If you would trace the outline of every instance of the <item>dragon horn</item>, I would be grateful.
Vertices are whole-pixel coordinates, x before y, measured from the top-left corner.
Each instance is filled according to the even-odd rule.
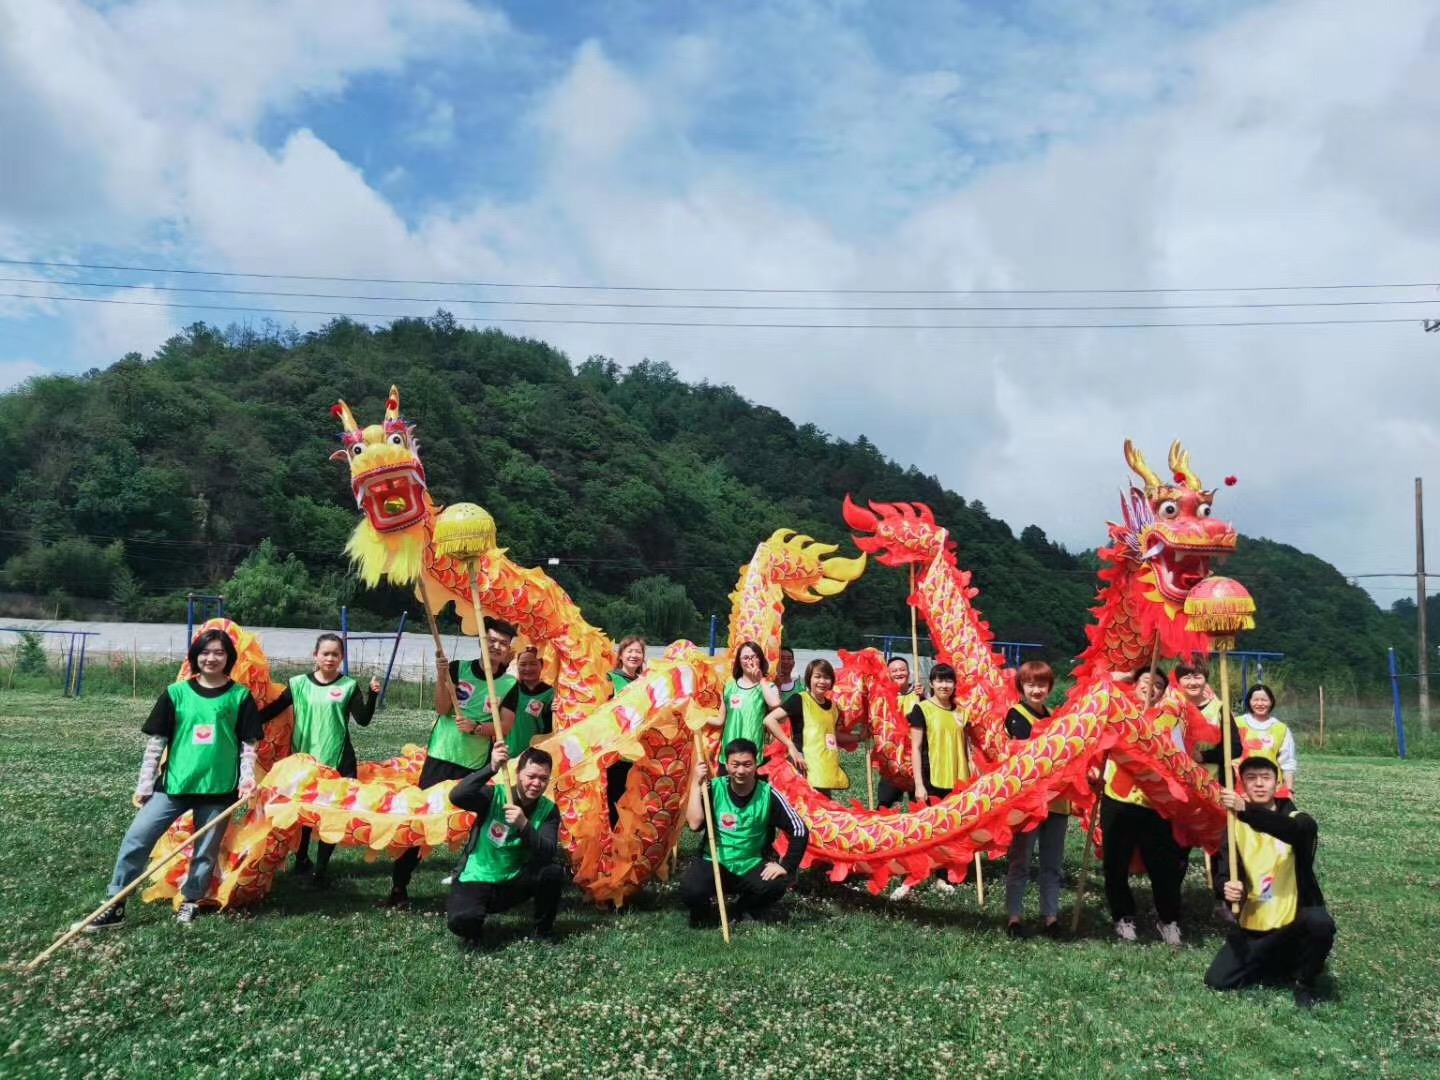
[[[868,532],[873,532],[878,526],[878,518],[873,512],[855,504],[847,492],[843,505],[842,512],[846,525],[852,529]]]
[[[862,554],[855,558],[839,557],[824,559],[821,564],[827,579],[832,579],[840,582],[847,583],[857,580],[863,573],[866,562],[866,555]],[[816,591],[821,591],[818,586]]]
[[[388,420],[396,420],[400,418],[400,400],[398,386],[392,385],[390,389],[386,404],[386,409],[385,418]]]
[[[1183,448],[1178,439],[1171,446],[1169,456],[1169,464],[1172,471],[1177,477],[1181,477],[1186,486],[1193,491],[1203,491],[1203,485],[1191,468],[1189,452]]]
[[[349,407],[344,401],[340,399],[332,408],[332,414],[339,418],[346,432],[356,432],[360,430]]]
[[[1126,439],[1124,446],[1125,457],[1128,465],[1145,483],[1148,488],[1157,488],[1162,486],[1161,480],[1150,468],[1146,462],[1142,453],[1136,448],[1130,439]]]

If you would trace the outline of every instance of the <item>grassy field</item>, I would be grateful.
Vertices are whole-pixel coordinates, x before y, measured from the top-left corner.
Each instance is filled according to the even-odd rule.
[[[1218,996],[1203,989],[1202,975],[1221,940],[1197,863],[1187,881],[1187,947],[1114,944],[1094,891],[1081,940],[1012,942],[1003,935],[1003,866],[993,866],[983,909],[971,887],[894,904],[822,882],[801,887],[789,928],[742,924],[728,949],[717,932],[689,930],[672,886],[653,887],[622,915],[597,912],[569,893],[560,918],[558,947],[513,940],[484,953],[462,953],[444,927],[440,881],[451,860],[429,859],[414,880],[415,911],[390,914],[375,909],[388,886],[388,866],[339,853],[336,889],[316,894],[283,877],[260,908],[177,927],[166,909],[132,903],[129,928],[70,948],[32,977],[18,968],[59,930],[99,904],[130,809],[144,704],[125,699],[11,692],[0,698],[0,1075],[57,1077],[612,1076],[1181,1075],[1210,1077],[1440,1076],[1440,867],[1435,859],[1440,765],[1309,754],[1303,760],[1303,803],[1322,823],[1321,878],[1341,932],[1332,966],[1339,997],[1305,1014],[1280,990]],[[356,738],[361,758],[385,756],[424,735],[425,715],[392,710]],[[1071,828],[1072,871],[1081,853],[1078,829]],[[1137,882],[1144,930],[1149,892]]]

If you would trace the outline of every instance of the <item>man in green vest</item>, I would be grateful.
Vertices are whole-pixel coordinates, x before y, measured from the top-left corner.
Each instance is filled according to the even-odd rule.
[[[1239,924],[1208,969],[1205,983],[1215,990],[1231,990],[1261,982],[1293,984],[1296,1004],[1307,1009],[1317,1002],[1316,984],[1335,940],[1336,926],[1327,909],[1313,869],[1319,830],[1313,818],[1298,811],[1289,799],[1276,799],[1281,767],[1271,752],[1251,750],[1240,763],[1239,772],[1244,795],[1229,789],[1222,792],[1222,802],[1236,814],[1236,843],[1240,856],[1238,876],[1224,884],[1225,900],[1240,904]]]
[[[426,757],[417,786],[423,789],[444,781],[464,779],[486,764],[496,738],[482,662],[478,659],[466,662],[448,662],[448,681],[437,676],[436,699],[437,717],[430,734]],[[515,677],[506,673],[512,657],[515,628],[501,620],[485,617],[486,646],[490,656],[497,697],[503,703],[516,683]],[[383,904],[384,908],[409,907],[408,885],[420,861],[420,848],[410,848],[397,859],[392,870],[392,889]],[[502,742],[514,723],[515,715],[501,704],[499,737]],[[445,654],[436,650],[437,666],[446,668]]]
[[[510,761],[507,746],[502,740],[494,745],[488,766],[462,780],[450,792],[451,805],[476,814],[475,823],[462,855],[462,861],[447,902],[447,923],[450,930],[470,945],[480,945],[486,916],[507,911],[533,897],[534,905],[533,938],[553,941],[553,927],[567,873],[557,862],[559,816],[554,803],[544,795],[552,772],[552,758],[544,751],[529,747],[517,757],[517,778],[507,803],[490,782]]]
[[[784,921],[785,913],[778,903],[798,872],[809,840],[806,826],[779,792],[756,776],[758,749],[749,739],[735,738],[725,748],[726,776],[711,781],[707,764],[702,760],[695,762],[686,821],[692,830],[699,831],[706,827],[702,785],[709,785],[722,887],[735,898],[728,911],[735,922],[748,916],[765,921]],[[690,911],[691,927],[710,925],[717,917],[714,872],[707,844],[687,869],[680,883],[681,899]],[[777,858],[773,847],[776,831],[786,833],[788,841],[783,858]]]

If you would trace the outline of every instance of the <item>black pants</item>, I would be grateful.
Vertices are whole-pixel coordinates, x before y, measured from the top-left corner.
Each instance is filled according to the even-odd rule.
[[[466,882],[455,881],[447,901],[447,924],[451,932],[469,941],[479,941],[487,915],[508,911],[529,899],[534,899],[534,928],[537,933],[548,934],[552,931],[566,877],[565,869],[555,864],[548,864],[537,869],[529,868],[514,880],[500,883]]]
[[[761,879],[763,864],[742,876],[721,867],[721,882],[727,895],[736,895],[736,900],[727,910],[731,919],[758,912],[770,907],[782,899],[788,886],[788,875],[769,881]],[[687,866],[680,883],[681,900],[693,913],[708,912],[715,901],[715,884],[712,864],[705,857],[697,857]]]
[[[1239,930],[1231,934],[1205,975],[1206,985],[1215,990],[1231,990],[1263,982],[1289,982],[1295,980],[1305,984],[1311,984],[1322,972],[1336,935],[1336,925],[1324,906],[1300,908],[1293,922],[1277,930],[1260,932]]]
[[[1132,918],[1136,915],[1136,903],[1129,881],[1129,867],[1135,851],[1139,850],[1151,882],[1153,898],[1158,918],[1163,923],[1177,922],[1181,914],[1181,893],[1184,870],[1170,824],[1155,809],[1126,803],[1104,795],[1101,808],[1101,824],[1103,832],[1103,864],[1106,898],[1113,919]]]
[[[619,817],[618,804],[625,793],[630,774],[634,766],[633,762],[622,759],[612,763],[606,767],[605,772],[609,821],[612,829],[617,826]]]
[[[462,780],[476,770],[450,762],[427,756],[417,785],[423,789],[448,780]],[[397,889],[406,889],[421,859],[420,848],[410,848],[396,859],[392,872],[392,886]]]
[[[342,778],[356,779],[358,772],[358,765],[354,749],[347,736],[337,771]],[[336,845],[318,841],[315,865],[317,875],[324,875]],[[297,865],[302,867],[310,862],[309,849],[312,831],[309,827],[302,827],[299,848],[297,854]]]

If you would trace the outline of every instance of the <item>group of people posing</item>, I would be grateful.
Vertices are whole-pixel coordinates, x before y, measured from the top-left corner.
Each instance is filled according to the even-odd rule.
[[[436,713],[418,786],[453,780],[452,805],[475,814],[475,823],[448,884],[447,926],[467,943],[479,943],[487,917],[532,900],[534,936],[549,939],[568,874],[559,862],[559,814],[546,794],[554,762],[531,742],[551,733],[554,689],[543,681],[541,659],[533,647],[514,653],[515,628],[488,618],[484,630],[499,710],[492,710],[482,661],[449,661],[437,650]],[[832,793],[850,787],[840,753],[858,748],[869,733],[843,731],[832,694],[836,672],[826,659],[812,660],[796,680],[794,653],[783,648],[774,680],[758,643],[740,646],[724,690],[719,761],[694,763],[687,814],[689,828],[704,831],[711,802],[718,875],[706,846],[681,877],[679,893],[695,927],[717,920],[717,877],[734,918],[784,919],[783,895],[797,878],[809,838],[804,821],[758,771],[767,737],[779,741],[796,768],[817,791]],[[147,742],[134,798],[139,810],[122,843],[108,892],[114,897],[143,872],[156,841],[187,811],[198,829],[255,788],[256,748],[268,720],[294,708],[293,748],[351,778],[357,774],[348,721],[369,724],[380,688],[342,674],[343,641],[325,633],[316,642],[314,671],[292,678],[282,696],[263,709],[230,676],[237,654],[227,635],[212,629],[197,636],[188,653],[193,678],[167,687],[142,727]],[[1276,695],[1255,684],[1230,732],[1240,785],[1225,785],[1224,805],[1235,814],[1241,868],[1233,879],[1221,858],[1209,864],[1220,912],[1240,911],[1233,931],[1207,975],[1207,984],[1224,990],[1264,980],[1291,979],[1309,1001],[1335,934],[1314,874],[1316,824],[1292,802],[1297,770],[1294,735],[1274,715]],[[1111,761],[1090,776],[1099,792],[1105,890],[1118,939],[1135,942],[1137,906],[1128,878],[1137,853],[1151,882],[1159,938],[1180,945],[1181,885],[1190,855],[1123,768]],[[878,801],[888,806],[943,797],[969,784],[975,772],[968,719],[956,709],[956,671],[946,663],[932,666],[926,694],[913,685],[908,661],[896,656],[888,666],[909,726],[912,791],[881,783]],[[1041,933],[1058,939],[1062,863],[1071,804],[1057,798],[1042,819],[1010,845],[1006,883],[1007,933],[1029,937],[1022,915],[1032,859],[1038,845]],[[1172,737],[1221,779],[1220,709],[1202,659],[1175,666],[1173,682],[1201,720],[1173,726]],[[1010,739],[1025,740],[1044,733],[1055,679],[1049,664],[1030,660],[1013,673],[1019,699],[1003,720]],[[195,845],[176,920],[188,924],[202,911],[221,838],[218,828]],[[619,643],[612,685],[619,692],[644,674],[646,643],[632,636]],[[320,842],[313,862],[305,829],[294,867],[317,887],[326,886],[332,846]],[[396,859],[386,907],[406,908],[419,848]],[[1170,677],[1160,668],[1127,678],[1146,709],[1159,703]],[[612,826],[631,765],[617,760],[605,771]],[[96,931],[124,924],[122,903],[91,924]],[[776,833],[786,834],[783,857],[777,856]],[[911,887],[903,882],[890,897],[902,900]]]

